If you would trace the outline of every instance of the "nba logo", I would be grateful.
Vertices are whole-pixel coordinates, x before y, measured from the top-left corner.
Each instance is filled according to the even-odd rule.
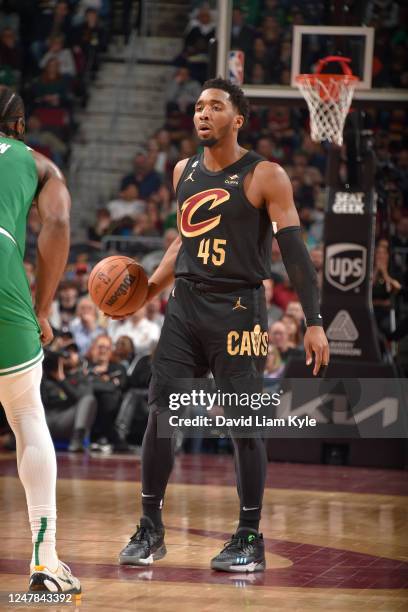
[[[239,50],[229,52],[228,68],[229,74],[229,79],[234,83],[238,85],[242,85],[244,77],[244,60],[245,56],[244,52]]]

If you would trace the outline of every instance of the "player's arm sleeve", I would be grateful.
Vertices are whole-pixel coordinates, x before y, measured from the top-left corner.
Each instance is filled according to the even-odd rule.
[[[319,290],[316,272],[301,235],[301,230],[299,226],[289,226],[278,231],[276,235],[283,261],[292,285],[299,297],[305,316],[307,326],[324,326],[320,312]]]

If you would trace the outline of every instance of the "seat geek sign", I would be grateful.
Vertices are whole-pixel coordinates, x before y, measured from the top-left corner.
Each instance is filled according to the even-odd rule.
[[[364,192],[356,192],[352,193],[348,192],[336,192],[332,209],[333,213],[338,214],[357,214],[364,215]]]
[[[329,187],[325,219],[325,234],[324,273],[322,292],[322,311],[331,353],[334,359],[371,362],[377,362],[381,360],[372,306],[372,276],[375,220],[375,195],[373,190],[366,192],[340,191]]]

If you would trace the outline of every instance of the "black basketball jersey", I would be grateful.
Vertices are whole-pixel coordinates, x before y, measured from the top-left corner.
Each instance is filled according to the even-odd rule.
[[[217,172],[212,172],[205,168],[202,154],[189,159],[179,181],[176,192],[180,215],[180,231],[182,243],[176,262],[175,276],[209,283],[256,284],[270,276],[272,226],[265,207],[257,210],[245,196],[243,185],[246,174],[264,158],[253,152],[249,152],[233,164]]]

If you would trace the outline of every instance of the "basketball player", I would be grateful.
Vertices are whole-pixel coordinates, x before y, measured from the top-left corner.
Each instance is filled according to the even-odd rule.
[[[25,128],[23,103],[21,97],[6,86],[0,89],[0,400],[16,439],[18,473],[25,490],[33,545],[29,590],[80,593],[80,585],[67,566],[58,559],[55,547],[56,517],[56,460],[54,448],[46,422],[40,395],[43,353],[42,347],[52,340],[52,331],[47,319],[54,294],[65,268],[69,247],[69,221],[70,197],[59,169],[45,157],[31,150],[22,142]],[[27,215],[34,199],[42,222],[38,243],[35,307],[33,309],[30,290],[23,264]]]
[[[168,304],[161,337],[153,358],[152,377],[149,393],[150,414],[142,448],[142,500],[143,514],[140,525],[119,557],[120,564],[145,565],[166,555],[161,511],[166,487],[173,465],[172,439],[158,437],[157,422],[164,410],[161,390],[168,380],[202,377],[211,369],[218,387],[230,391],[244,381],[246,390],[261,391],[267,351],[267,313],[262,280],[269,277],[273,227],[289,277],[302,303],[307,325],[305,336],[306,363],[310,366],[314,354],[313,375],[329,362],[328,343],[322,327],[316,274],[303,241],[289,178],[280,166],[240,147],[237,141],[238,133],[248,116],[248,103],[239,87],[219,78],[206,82],[195,107],[194,124],[204,153],[179,162],[174,170],[174,186],[178,202],[179,237],[169,248],[150,280],[148,299],[159,293],[176,279]],[[265,570],[264,537],[258,532],[264,488],[267,459],[263,439],[255,434],[250,438],[241,438],[232,432],[240,509],[237,531],[220,553],[212,559],[211,566],[214,570],[249,572]],[[252,333],[263,342],[244,343],[245,333]]]

